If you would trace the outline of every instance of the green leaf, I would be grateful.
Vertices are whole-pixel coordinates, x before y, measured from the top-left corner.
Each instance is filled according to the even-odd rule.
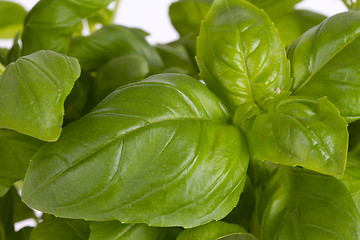
[[[98,103],[105,97],[113,91],[119,87],[135,82],[139,81],[144,79],[149,72],[149,67],[146,61],[143,57],[136,55],[125,55],[111,60],[101,67],[97,73],[94,83],[92,85],[92,99],[95,106]]]
[[[360,120],[357,120],[357,121],[350,123],[348,127],[349,135],[349,151],[355,148],[357,148],[358,145],[360,145]]]
[[[65,53],[67,52],[72,35],[76,30],[82,19],[87,18],[99,10],[104,8],[114,0],[88,0],[84,1],[62,0],[61,1],[55,0],[47,0],[45,1],[39,1],[26,16],[25,22],[25,26],[22,37],[23,47],[23,54],[26,55],[30,54],[39,50],[52,50],[61,53]]]
[[[42,222],[35,228],[33,230],[30,235],[30,240],[63,240],[67,239],[76,240],[88,240],[90,232],[90,224],[84,220],[64,219],[58,218],[54,218],[54,219]]]
[[[167,228],[162,228],[150,227],[145,224],[123,224],[118,221],[110,221],[106,222],[91,222],[91,229],[90,236],[89,240],[104,240],[102,239],[111,240],[128,240],[132,239],[151,240],[169,240],[164,238],[165,234],[166,234]]]
[[[9,130],[0,129],[0,193],[0,197],[4,195],[12,185],[17,181],[24,178],[25,174],[30,162],[30,160],[33,155],[43,143],[43,142],[25,135]]]
[[[304,32],[313,27],[319,24],[327,18],[327,17],[321,14],[307,10],[302,10],[296,9],[298,10],[294,10],[295,15],[297,18],[301,27]]]
[[[50,51],[40,51],[33,54],[19,58],[15,63],[10,63],[0,77],[0,126],[18,131],[24,134],[46,141],[56,141],[60,135],[63,119],[64,109],[63,105],[66,97],[70,93],[75,81],[80,76],[80,67],[76,59],[72,58]]]
[[[26,11],[22,6],[16,3],[8,1],[0,1],[0,38],[13,38],[17,33],[22,31],[24,18],[27,12]]]
[[[316,100],[303,97],[288,97],[278,101],[273,105],[273,109],[268,113],[260,115],[251,119],[246,131],[252,156],[256,159],[293,166],[301,166],[321,173],[333,175],[342,175],[345,169],[348,141],[347,123],[340,115],[338,110],[325,98]]]
[[[229,239],[234,239],[253,240],[257,240],[254,236],[248,233],[240,226],[235,224],[231,224],[219,221],[220,222],[212,222],[205,225],[201,226],[191,229],[187,229],[181,232],[176,240],[208,240]]]
[[[92,32],[95,30],[96,30],[96,25],[98,24],[102,24],[103,26],[111,24],[112,20],[113,13],[110,9],[106,8],[105,8],[98,11],[89,17],[87,19],[88,25],[91,33]]]
[[[201,22],[207,14],[211,6],[212,0],[181,0],[171,4],[169,8],[169,16],[173,26],[179,33],[181,38],[179,40],[177,44],[184,45],[192,58],[196,56],[196,39],[199,34]]]
[[[345,187],[340,181],[333,177],[319,174],[295,168],[281,168],[274,176],[263,193],[260,205],[261,227],[262,240],[277,240],[288,239],[301,240],[305,239],[328,240],[336,240],[340,239],[353,240],[359,239],[360,235],[360,217],[353,200]]]
[[[210,8],[211,4],[204,1],[198,0],[183,0],[172,3],[169,8],[169,16],[172,24],[176,30],[177,30],[181,37],[192,35],[195,39],[199,33],[201,21],[205,18]]]
[[[82,72],[79,78],[75,83],[73,88],[70,93],[66,99],[64,104],[65,112],[64,121],[64,125],[79,119],[91,110],[90,95],[91,87],[95,80],[94,79],[89,72]]]
[[[350,193],[352,197],[353,198],[359,212],[360,212],[360,148],[358,145],[353,151],[349,152],[349,156],[348,156],[346,169],[344,175],[338,177],[346,187]]]
[[[10,62],[15,62],[17,59],[21,57],[21,48],[19,44],[19,34],[20,33],[16,34],[13,40],[13,45],[11,49],[9,51],[7,57],[7,64],[12,63]]]
[[[291,80],[289,74],[289,65],[285,55],[285,50],[279,38],[277,31],[270,20],[265,13],[249,3],[242,0],[216,0],[213,5],[202,25],[197,44],[197,60],[200,71],[200,75],[210,89],[224,100],[225,104],[229,107],[231,112],[235,112],[237,108],[246,103],[254,103],[260,107],[268,101],[281,95],[288,95],[291,84]]]
[[[291,62],[292,76],[295,79],[292,87],[293,94],[318,98],[326,95],[332,103],[339,109],[342,116],[349,122],[360,119],[360,105],[358,104],[360,100],[360,74],[358,70],[360,66],[358,59],[360,52],[360,12],[356,11],[352,11],[338,14],[327,19],[317,26],[311,29],[305,33],[291,45],[288,51],[288,56]]]
[[[229,116],[222,103],[202,83],[188,76],[179,74],[162,74],[153,76],[143,81],[119,88],[107,97],[86,116],[65,128],[62,135],[57,142],[47,145],[37,152],[33,158],[24,181],[23,192],[23,200],[30,206],[41,211],[63,217],[88,219],[93,221],[118,220],[124,223],[144,223],[154,226],[174,226],[193,227],[223,218],[236,206],[246,178],[246,171],[249,159],[246,138],[233,126],[229,125]]]
[[[143,37],[140,37],[140,34],[135,34],[133,30],[119,25],[110,25],[104,27],[101,29],[86,37],[77,37],[72,39],[69,51],[70,55],[79,59],[82,69],[87,70],[99,69],[104,64],[114,58],[129,54],[134,54],[139,55],[145,58],[151,68],[161,68],[163,64],[160,57],[154,48],[149,45]]]
[[[10,191],[2,197],[0,199],[0,239],[7,239],[7,236],[13,232],[14,232],[13,217],[13,203],[12,194]]]
[[[234,208],[230,214],[225,217],[225,218],[221,220],[228,223],[233,223],[238,224],[246,229],[249,229],[250,224],[250,220],[254,212],[256,200],[255,199],[255,188],[251,182],[250,178],[248,177],[245,184],[243,191],[240,196],[240,199],[238,205]]]
[[[12,194],[13,202],[13,221],[14,223],[19,222],[24,220],[33,218],[35,219],[37,218],[33,210],[29,208],[26,204],[22,202],[21,198],[15,188],[11,188],[10,190]]]
[[[172,45],[157,45],[155,46],[157,51],[160,55],[164,63],[163,72],[174,73],[181,73],[190,75],[193,77],[197,78],[198,76],[198,70],[196,64],[192,61],[190,56],[185,47],[182,45],[170,46]]]

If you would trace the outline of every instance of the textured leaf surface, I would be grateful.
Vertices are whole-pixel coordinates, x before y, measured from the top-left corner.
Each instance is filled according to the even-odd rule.
[[[89,238],[90,230],[89,223],[83,220],[65,219],[58,218],[54,218],[54,219],[42,222],[35,228],[33,230],[30,235],[30,240],[50,240],[48,239],[57,240],[63,240],[67,239],[76,240],[88,240]]]
[[[197,61],[202,79],[207,83],[208,87],[220,97],[230,109],[230,111],[235,111],[237,107],[248,102],[252,102],[260,106],[270,99],[277,97],[279,93],[287,95],[288,91],[291,86],[291,81],[289,71],[289,65],[285,55],[285,50],[281,43],[277,31],[270,20],[265,13],[249,3],[241,0],[216,0],[212,6],[206,18],[202,24],[200,33],[197,44]]]
[[[348,134],[346,121],[340,116],[339,112],[325,97],[317,100],[301,97],[289,97],[274,103],[274,109],[268,113],[252,118],[246,131],[251,152],[256,159],[293,166],[300,166],[326,174],[337,175],[344,174],[348,144]]]
[[[145,224],[123,224],[118,221],[110,221],[106,222],[91,222],[91,231],[89,240],[104,240],[102,239],[111,240],[129,240],[133,239],[150,240],[172,240],[164,238],[167,230],[167,228],[162,228],[150,227]]]
[[[81,218],[97,221],[116,219],[126,223],[144,223],[155,226],[177,226],[192,227],[225,217],[236,205],[245,182],[248,157],[247,142],[243,135],[234,127],[228,124],[229,116],[221,102],[201,83],[185,75],[173,74],[163,74],[153,76],[143,81],[120,88],[107,97],[89,114],[65,128],[61,137],[56,143],[47,145],[34,156],[26,176],[23,189],[23,198],[25,202],[36,209],[62,217]]]
[[[191,240],[195,239],[198,240],[207,240],[230,239],[234,239],[253,240],[257,240],[254,236],[246,232],[246,230],[240,226],[235,224],[231,224],[219,221],[220,222],[212,222],[202,226],[197,227],[192,229],[188,229],[181,232],[177,239],[178,240]]]
[[[16,34],[22,30],[23,26],[23,22],[26,14],[26,10],[20,5],[16,3],[8,1],[0,1],[0,38],[13,38]]]
[[[55,141],[61,134],[64,111],[64,103],[65,99],[70,92],[73,86],[75,81],[80,75],[80,67],[77,60],[51,51],[39,51],[33,54],[19,58],[16,62],[8,65],[3,73],[0,77],[0,126],[18,131],[36,138],[47,141]]]
[[[148,63],[151,68],[161,68],[163,63],[159,55],[154,48],[147,43],[143,36],[135,33],[134,30],[118,25],[109,25],[111,26],[106,26],[87,37],[79,37],[73,38],[70,45],[69,54],[77,58],[81,65],[82,69],[87,70],[92,70],[97,69],[110,60],[117,57],[129,54],[134,54],[142,56]]]
[[[299,169],[282,168],[278,171],[265,189],[260,204],[261,228],[262,240],[280,240],[284,239],[305,240],[340,240],[338,239],[355,240],[360,238],[360,217],[353,200],[345,187],[340,181],[333,177]]]
[[[61,53],[65,53],[67,52],[72,35],[76,30],[82,19],[87,18],[99,10],[104,8],[114,0],[60,0],[62,1],[54,0],[42,0],[37,3],[28,14],[26,17],[24,31],[22,37],[24,56],[40,50],[52,50]]]
[[[25,135],[13,131],[7,130],[0,130],[0,196],[1,197],[6,193],[13,183],[19,180],[24,178],[25,174],[30,162],[30,160],[33,155],[43,143],[43,142]]]
[[[304,33],[288,50],[288,54],[291,64],[292,77],[295,79],[292,88],[293,94],[298,95],[314,97],[318,97],[327,96],[332,103],[340,110],[342,116],[349,122],[360,119],[360,82],[360,63],[358,59],[360,52],[360,12],[356,11],[352,11],[338,14],[327,19],[317,26]]]

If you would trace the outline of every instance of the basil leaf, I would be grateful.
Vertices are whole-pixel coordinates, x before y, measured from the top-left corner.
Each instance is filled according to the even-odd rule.
[[[162,72],[175,73],[181,73],[190,75],[193,77],[197,78],[198,76],[198,70],[196,65],[192,60],[190,56],[185,47],[186,46],[180,45],[174,45],[176,46],[168,45],[156,45],[155,47],[157,51],[160,55],[164,63],[164,66]]]
[[[326,95],[332,103],[339,109],[342,116],[349,122],[360,119],[360,105],[358,104],[360,100],[360,75],[358,71],[360,64],[358,60],[360,45],[360,12],[356,11],[351,11],[338,14],[329,18],[316,27],[311,29],[305,33],[291,45],[288,51],[288,56],[291,62],[292,76],[295,79],[292,87],[293,94],[318,98]]]
[[[42,222],[38,226],[34,228],[30,235],[30,240],[50,240],[48,239],[57,240],[73,239],[76,240],[88,240],[89,238],[90,230],[89,223],[83,220],[65,219],[58,218],[54,218],[54,219]]]
[[[65,101],[64,106],[65,110],[64,125],[70,124],[69,123],[79,119],[91,110],[90,98],[91,94],[91,87],[94,81],[95,81],[90,72],[82,72],[79,78],[75,83],[73,88],[68,96]]]
[[[348,141],[347,123],[340,115],[338,110],[325,98],[316,100],[303,97],[289,97],[278,101],[274,105],[274,109],[268,113],[260,115],[251,119],[246,131],[252,156],[256,159],[293,166],[301,166],[321,173],[333,175],[342,175],[345,169]]]
[[[111,240],[124,240],[131,239],[152,240],[169,240],[164,238],[165,234],[166,234],[167,228],[162,228],[150,227],[145,224],[123,224],[118,221],[110,221],[106,222],[91,222],[91,231],[89,240],[104,240],[102,239]]]
[[[199,34],[201,21],[205,18],[211,6],[212,0],[181,0],[171,4],[169,8],[169,15],[171,22],[174,27],[178,32],[181,38],[176,42],[177,44],[184,45],[192,58],[196,57],[196,39]]]
[[[358,146],[348,154],[347,164],[346,169],[344,175],[338,177],[346,187],[350,193],[352,197],[353,198],[359,212],[360,212],[360,180],[360,147]]]
[[[0,1],[0,38],[13,38],[17,33],[22,31],[24,18],[27,12],[26,11],[22,6],[16,3],[8,1]]]
[[[245,184],[243,191],[240,196],[240,199],[237,205],[222,221],[229,223],[233,223],[238,224],[246,229],[249,229],[250,225],[250,219],[251,219],[255,209],[256,198],[255,193],[255,188],[251,182],[250,178],[248,177]]]
[[[163,64],[160,57],[154,48],[149,45],[144,38],[139,36],[139,34],[135,34],[134,31],[125,27],[117,25],[110,25],[104,27],[101,29],[86,37],[77,37],[72,39],[70,46],[69,53],[70,55],[79,59],[82,69],[87,70],[92,70],[97,69],[110,60],[117,57],[129,54],[134,54],[139,55],[145,58],[151,68],[157,69],[161,68]]]
[[[253,240],[257,240],[254,236],[248,233],[240,226],[235,224],[231,224],[219,221],[220,222],[212,222],[205,225],[201,226],[191,229],[187,229],[181,232],[177,239],[178,240],[191,240],[195,239],[200,240],[207,240],[230,239],[234,239]]]
[[[262,240],[298,239],[334,240],[343,239],[351,240],[359,239],[360,233],[360,217],[353,200],[345,187],[340,181],[333,177],[319,174],[312,172],[294,168],[280,168],[271,180],[263,193],[260,205],[261,227]]]
[[[65,53],[67,52],[72,35],[76,30],[82,19],[89,17],[97,11],[104,8],[114,0],[88,0],[84,1],[62,0],[61,1],[55,0],[47,0],[45,1],[39,1],[31,10],[28,14],[25,19],[24,29],[22,37],[24,56],[40,50],[52,50],[61,53]]]
[[[120,88],[106,98],[89,114],[65,128],[61,137],[56,143],[47,145],[35,154],[25,178],[23,190],[23,200],[33,208],[62,217],[81,218],[97,221],[110,220],[119,220],[125,223],[144,223],[154,226],[175,226],[194,227],[226,216],[237,203],[245,181],[248,162],[247,140],[235,127],[228,125],[229,115],[220,101],[200,82],[186,75],[174,74],[162,74],[153,76],[143,81]]]
[[[13,131],[7,130],[0,130],[0,153],[1,151],[0,160],[0,197],[4,195],[12,185],[17,181],[24,178],[25,174],[30,162],[30,160],[33,155],[43,143],[43,142],[25,135]]]
[[[201,21],[205,18],[210,8],[211,4],[205,2],[200,0],[181,0],[183,1],[178,1],[171,4],[169,8],[169,16],[172,24],[179,34],[183,37],[191,35],[195,38],[199,33]]]
[[[80,76],[80,67],[76,59],[72,58],[50,51],[40,51],[33,54],[19,58],[16,62],[8,65],[3,73],[0,77],[0,126],[18,131],[27,135],[46,141],[56,141],[60,135],[63,119],[64,109],[63,105],[66,97],[70,93],[75,81]]]
[[[94,83],[92,85],[92,99],[95,106],[98,103],[105,97],[113,91],[119,87],[128,84],[139,81],[144,79],[149,72],[149,67],[146,61],[143,57],[136,55],[125,55],[114,59],[108,62],[98,70]]]
[[[200,75],[211,90],[224,100],[225,103],[233,113],[238,107],[241,108],[242,104],[255,103],[260,107],[265,104],[268,100],[278,97],[281,91],[281,95],[288,95],[291,84],[291,80],[289,74],[289,65],[285,55],[285,50],[280,41],[278,33],[270,20],[265,13],[249,3],[241,0],[216,0],[210,10],[202,25],[197,44],[197,60],[200,71]]]
[[[304,32],[315,26],[319,24],[327,18],[327,17],[321,14],[307,10],[301,10],[297,9],[293,11],[295,15],[296,16],[301,27],[303,32]]]
[[[10,191],[2,197],[0,199],[0,239],[7,239],[7,236],[13,232],[14,232],[13,217],[13,207],[12,194]]]

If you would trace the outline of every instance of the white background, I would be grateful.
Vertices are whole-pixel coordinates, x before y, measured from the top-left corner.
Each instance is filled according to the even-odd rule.
[[[168,15],[168,8],[171,3],[176,1],[174,0],[121,0],[119,8],[115,19],[115,23],[131,27],[141,28],[150,34],[147,39],[151,44],[160,43],[166,43],[177,39],[178,35],[171,24]],[[297,8],[302,9],[310,9],[328,16],[347,10],[341,0],[305,0],[297,5]],[[38,0],[11,0],[24,6],[28,11],[35,5]],[[0,41],[0,47],[10,47],[12,43],[11,39],[6,41]]]
[[[168,15],[168,9],[170,4],[177,0],[121,0],[121,2],[115,19],[115,23],[131,27],[141,28],[150,34],[148,41],[153,44],[160,43],[166,43],[177,39],[178,35],[171,24]],[[328,16],[341,12],[346,11],[344,4],[339,0],[304,0],[296,6],[298,8],[312,10]],[[30,10],[35,5],[38,0],[11,0],[24,6],[26,10]],[[35,221],[27,220],[16,224],[16,230],[20,229],[25,226],[35,226]],[[0,40],[0,47],[11,47],[12,44],[12,40]]]

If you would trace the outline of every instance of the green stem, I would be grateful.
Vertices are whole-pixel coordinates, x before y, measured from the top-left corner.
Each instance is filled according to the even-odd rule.
[[[120,1],[122,0],[116,0],[114,9],[113,10],[111,18],[111,23],[114,23],[115,18],[118,10],[118,8],[120,4]]]

